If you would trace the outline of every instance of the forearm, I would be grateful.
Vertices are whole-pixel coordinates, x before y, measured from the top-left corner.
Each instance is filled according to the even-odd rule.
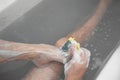
[[[59,61],[57,62],[52,63],[48,64],[48,66],[45,66],[41,68],[40,66],[40,68],[36,67],[31,70],[26,77],[25,80],[35,80],[36,78],[39,79],[37,78],[44,80],[58,80],[58,78],[61,73],[63,69],[63,64],[59,63],[57,63],[60,62],[64,61],[63,60],[62,56],[61,58],[60,55],[56,54],[57,52],[51,52],[53,51],[57,51],[54,49],[58,49],[57,48],[49,46],[47,46],[47,47],[42,44],[38,45],[40,44],[35,45],[37,44],[30,44],[18,43],[12,42],[1,40],[0,41],[0,62],[5,62],[15,60],[26,60],[33,59],[38,57],[40,58],[41,54],[42,54],[42,55],[45,54],[46,56],[49,55],[54,55],[50,57],[54,60],[52,61]],[[40,54],[39,55],[35,55],[38,54],[34,52],[37,52],[42,53]],[[54,54],[50,54],[52,53],[56,53]],[[29,53],[24,53],[27,52]],[[47,74],[47,78],[46,76]],[[51,50],[52,49],[54,50]]]
[[[10,61],[10,58],[16,57],[16,56],[24,54],[25,52],[29,50],[27,50],[25,50],[29,48],[27,48],[28,46],[28,45],[21,43],[9,42],[11,41],[0,40],[0,62],[4,62],[8,60],[9,59]],[[24,55],[24,56],[25,56],[26,55]]]
[[[61,52],[59,50],[58,51],[56,47],[44,44],[30,44],[18,43],[2,40],[0,40],[0,62],[4,62],[16,60],[30,60],[38,58],[42,58],[42,56],[46,57],[46,58],[48,57],[52,60],[54,61],[63,62],[63,56],[60,55]],[[59,54],[56,54],[57,53]]]

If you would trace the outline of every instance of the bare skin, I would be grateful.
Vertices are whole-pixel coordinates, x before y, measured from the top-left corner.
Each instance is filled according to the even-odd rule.
[[[19,51],[23,53],[22,55],[15,56],[15,55],[11,57],[12,56],[4,55],[1,57],[0,56],[0,61],[2,62],[14,60],[22,60],[24,59],[31,60],[32,58],[33,62],[38,66],[34,68],[28,73],[28,74],[25,79],[26,80],[39,80],[37,79],[42,80],[58,80],[59,76],[62,72],[63,70],[63,66],[65,66],[61,63],[58,63],[61,62],[60,56],[58,60],[58,57],[57,60],[53,58],[51,59],[53,60],[44,60],[46,62],[42,62],[42,65],[40,61],[43,59],[39,59],[42,58],[38,56],[42,55],[39,53],[45,53],[46,55],[43,56],[50,55],[52,53],[54,53],[55,49],[54,49],[49,46],[48,48],[48,46],[41,48],[43,46],[32,44],[33,45],[29,44],[13,43],[13,45],[9,47],[5,45],[3,45],[0,49],[3,50],[3,49],[13,51],[18,51],[18,52],[14,54],[19,54]],[[100,2],[96,10],[93,14],[88,20],[85,24],[78,29],[76,30],[72,33],[68,35],[67,36],[60,39],[55,43],[55,46],[59,48],[60,47],[67,41],[69,37],[71,37],[75,38],[75,40],[81,43],[85,42],[84,41],[94,29],[98,23],[101,19],[101,18],[103,15],[106,9],[108,4],[109,4],[110,0],[100,0]],[[70,71],[70,73],[66,74],[70,76],[70,74],[77,80],[79,80],[83,75],[86,69],[87,68],[82,68],[87,64],[83,64],[83,65],[77,65],[72,68],[77,67],[79,68],[75,68],[75,69],[79,69],[81,73],[82,74],[74,75],[73,76],[74,71]],[[5,43],[3,44],[9,43],[7,42],[1,41],[1,43]],[[60,62],[51,62],[53,61],[58,61]],[[48,75],[47,76],[46,78],[46,73],[47,74],[50,74]],[[27,54],[24,53],[28,52],[27,53]],[[52,52],[51,51],[52,48]],[[47,52],[48,54],[46,54]],[[78,66],[82,66],[80,67]],[[68,78],[66,79],[68,80]],[[46,64],[47,63],[49,64]]]
[[[42,80],[56,80],[60,77],[58,75],[56,78],[55,74],[56,76],[56,73],[60,75],[60,69],[54,68],[54,66],[58,67],[57,66],[60,68],[59,66],[61,65],[54,62],[52,63],[42,65],[38,68],[33,68],[26,77],[25,80],[39,80],[37,79]],[[88,61],[88,55],[86,55],[86,51],[82,51],[84,52],[80,55],[79,56],[83,59],[80,61],[84,62],[81,64],[77,63],[77,61],[73,63],[74,58],[73,60],[72,58],[69,62],[66,63],[64,68],[65,70],[64,69],[65,75],[65,80],[77,80],[81,79],[84,74],[85,70],[86,72]],[[74,50],[70,50],[70,52],[73,56],[74,54]],[[71,65],[70,69],[69,67],[68,69],[69,65]],[[43,73],[44,74],[39,74],[39,73]],[[79,78],[77,77],[75,76],[79,76]],[[52,73],[47,73],[50,72]],[[47,75],[44,75],[45,74]]]
[[[79,29],[76,29],[65,37],[62,38],[57,41],[56,44],[59,48],[60,47],[64,44],[59,44],[62,43],[63,43],[68,40],[69,37],[73,37],[76,41],[82,43],[89,37],[91,33],[96,27],[101,20],[103,15],[104,15],[105,12],[108,5],[110,4],[111,0],[100,0],[100,1],[95,11],[92,15],[93,16],[88,17],[90,18],[81,26],[77,28]]]
[[[56,80],[56,76],[54,75],[60,75],[61,71],[60,71],[63,66],[61,66],[64,57],[60,55],[61,51],[57,48],[53,46],[45,44],[30,44],[18,43],[2,40],[0,40],[0,62],[6,62],[16,60],[33,60],[34,64],[35,62],[36,67],[33,68],[29,73],[25,80],[33,80],[38,79],[38,78],[43,80],[47,80],[47,78],[49,78],[52,80]],[[46,77],[46,73],[50,74]],[[54,68],[55,65],[58,68]],[[55,61],[57,62],[52,62]],[[29,75],[31,74],[32,76]],[[32,77],[34,78],[29,78]],[[43,72],[40,72],[41,71]]]
[[[70,49],[71,50],[69,50],[72,55],[72,56],[71,60],[64,65],[65,80],[78,80],[82,79],[83,76],[86,71],[87,68],[89,63],[90,57],[90,51],[84,48],[81,48],[81,50],[76,52],[75,47],[73,44]]]
[[[23,80],[59,80],[59,78],[60,76],[59,75],[61,75],[61,69],[63,69],[63,68],[60,63],[57,63],[57,62],[52,62],[52,63],[49,63],[45,65],[42,65],[41,67],[38,68],[38,67],[35,67],[26,76]],[[55,68],[56,66],[57,68]],[[55,75],[57,75],[56,77]],[[58,68],[59,68],[59,69]]]
[[[103,15],[110,1],[111,0],[100,0],[100,2],[95,12],[90,18],[91,19],[87,19],[89,20],[84,24],[80,28],[76,30],[72,33],[67,36],[62,38],[57,41],[55,45],[59,48],[60,47],[67,41],[69,37],[71,37],[76,38],[74,39],[81,43],[85,42],[84,41],[90,34],[94,29],[98,23],[101,19],[101,18]],[[85,66],[87,65],[85,64],[81,65],[77,65],[76,63],[72,65],[74,66],[72,67],[70,73],[69,70],[67,76],[71,77],[72,78],[72,77],[76,79],[76,80],[80,80],[85,72],[86,70]],[[55,64],[50,63],[51,67],[46,66],[48,67],[47,68],[50,68],[48,69],[55,71],[52,69],[56,69],[56,67],[58,71],[59,70],[58,72],[52,72],[53,73],[51,74],[46,76],[48,77],[55,76],[50,80],[58,80],[59,76],[60,73],[58,73],[60,70],[61,73],[63,70],[63,64],[53,63]],[[39,76],[40,75],[48,73],[52,73],[50,72],[52,71],[47,70],[49,71],[46,70],[45,72],[38,72]],[[73,71],[76,71],[79,70],[81,72],[77,74],[79,75],[74,74],[76,75],[72,74],[73,73],[75,72]],[[43,78],[43,80],[47,80],[49,79]],[[46,67],[45,66],[42,70],[46,69]],[[68,78],[67,78],[65,79],[68,80],[72,80]],[[39,67],[35,72],[40,69]],[[33,72],[35,71],[31,71],[31,73]],[[34,78],[37,77],[36,75]],[[56,64],[58,65],[53,65]],[[28,76],[29,78],[29,73]],[[86,60],[85,58],[84,60]],[[74,70],[72,70],[73,68]],[[77,70],[75,70],[76,68]],[[28,80],[27,78],[26,80]]]
[[[32,60],[36,58],[41,59],[41,65],[43,63],[47,63],[51,61],[57,61],[62,63],[63,61],[63,59],[64,57],[60,55],[61,53],[61,51],[57,48],[53,46],[45,44],[30,44],[18,43],[2,40],[0,40],[0,62],[4,62],[16,60]],[[42,62],[42,60],[43,60],[45,61]],[[43,59],[45,58],[46,60]],[[57,52],[58,54],[56,54]],[[51,53],[53,54],[50,54]]]

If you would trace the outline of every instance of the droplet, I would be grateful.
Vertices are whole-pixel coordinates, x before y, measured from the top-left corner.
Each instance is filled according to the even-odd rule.
[[[120,22],[120,18],[119,17],[118,22]]]
[[[100,53],[96,53],[95,56],[100,56]]]
[[[109,27],[108,31],[111,32],[111,29]]]
[[[92,59],[94,62],[96,58],[92,58]]]
[[[97,32],[98,29],[96,28],[95,27],[94,32]]]
[[[106,36],[104,39],[105,40],[107,40]]]
[[[108,33],[106,36],[107,37],[109,37]]]
[[[92,70],[94,70],[93,66],[91,69]]]
[[[62,78],[59,80],[64,80]]]
[[[104,33],[107,34],[107,32]]]
[[[91,68],[91,70],[93,70],[97,68],[102,64],[102,60],[99,58],[95,58],[94,63]]]
[[[106,23],[103,23],[103,26],[106,26]]]
[[[93,43],[92,45],[91,43],[90,47],[94,47]]]
[[[92,31],[91,35],[93,36],[95,33],[95,31]]]
[[[98,50],[96,49],[92,50],[95,52]]]
[[[16,33],[17,31],[16,30],[12,31]]]

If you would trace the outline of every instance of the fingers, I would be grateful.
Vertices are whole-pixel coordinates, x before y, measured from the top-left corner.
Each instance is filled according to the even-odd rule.
[[[40,53],[39,57],[33,60],[32,60],[34,64],[38,66],[38,67],[42,65],[46,64],[50,62],[57,61],[55,62],[66,63],[67,61],[67,59],[68,53],[64,52],[60,49],[57,48],[57,47],[49,45],[43,44],[40,45],[45,49],[42,51],[40,51],[41,55]]]
[[[79,64],[85,64],[86,66],[87,67],[88,67],[90,58],[90,51],[84,48],[81,48],[80,52],[78,54],[78,52],[74,50],[73,56],[71,60],[71,62],[75,62]]]
[[[84,60],[85,61],[86,61],[86,65],[87,63],[86,67],[88,67],[90,59],[91,54],[89,50],[85,48],[81,48],[83,51],[85,56],[83,57],[85,57]],[[86,60],[85,60],[85,59],[86,59]]]
[[[72,46],[70,51],[74,52],[72,53],[73,55],[70,61],[65,64],[64,66],[65,70],[65,74],[69,71],[67,70],[71,70],[71,67],[72,69],[74,65],[74,68],[78,69],[78,70],[84,67],[86,69],[88,67],[90,58],[90,51],[84,48],[81,48],[80,52],[79,50],[79,53],[75,50],[74,45]]]
[[[66,62],[65,60],[63,64],[69,63],[67,62],[70,61],[72,59],[74,51],[74,46],[72,45],[69,50],[68,53],[67,52],[65,59],[66,57]]]

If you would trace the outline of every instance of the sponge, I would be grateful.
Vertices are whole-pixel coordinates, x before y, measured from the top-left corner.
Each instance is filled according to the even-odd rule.
[[[65,52],[68,52],[70,47],[72,47],[70,46],[74,44],[76,49],[77,50],[79,51],[80,49],[80,45],[74,38],[70,37],[67,42],[63,45],[61,49]]]

